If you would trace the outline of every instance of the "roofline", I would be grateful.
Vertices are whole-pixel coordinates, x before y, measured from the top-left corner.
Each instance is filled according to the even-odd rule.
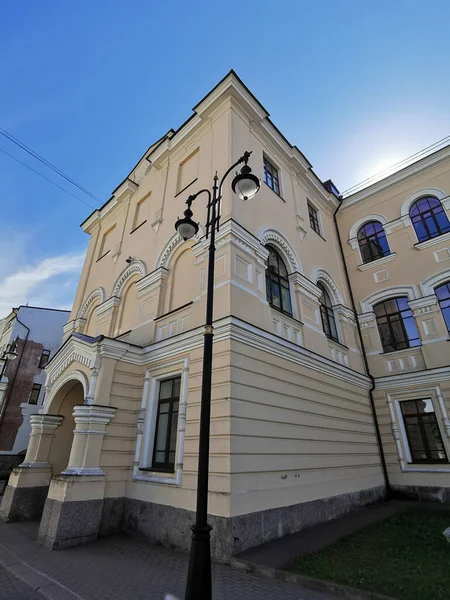
[[[29,308],[35,310],[42,310],[60,312],[64,312],[70,314],[71,310],[60,309],[44,307],[31,306],[27,305],[19,305],[16,310],[20,310],[20,308]]]
[[[375,190],[371,191],[375,186],[379,186],[383,189],[396,181],[392,180],[401,180],[409,175],[404,173],[409,169],[415,171],[428,166],[426,165],[419,165],[425,161],[435,159],[439,154],[450,150],[450,144],[447,145],[423,157],[416,160],[402,168],[359,190],[343,198],[343,208],[345,208],[345,202],[354,198],[361,194],[365,197],[382,190]],[[347,203],[350,205],[358,200],[354,200]],[[441,158],[444,160],[449,157],[445,156]]]

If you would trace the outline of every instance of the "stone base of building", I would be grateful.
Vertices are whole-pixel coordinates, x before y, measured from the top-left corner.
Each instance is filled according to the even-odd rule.
[[[212,525],[211,550],[213,559],[220,562],[228,562],[231,557],[247,549],[338,517],[358,508],[385,500],[385,488],[381,486],[374,488],[313,501],[228,518],[210,515],[208,521]],[[118,515],[122,507],[121,529],[140,533],[151,542],[160,544],[167,547],[186,551],[190,549],[191,532],[190,528],[196,519],[193,511],[126,498],[105,499],[101,528],[104,534],[118,530]]]
[[[424,486],[393,486],[393,491],[396,498],[420,501],[429,501],[443,503],[450,503],[450,487]]]
[[[35,520],[40,518],[42,514],[48,491],[48,486],[22,487],[15,487],[7,485],[5,489],[0,509],[0,519],[4,522],[20,521]]]
[[[62,549],[96,541],[98,537],[104,500],[99,499],[93,500],[64,502],[48,498],[43,512],[37,542],[49,550]]]

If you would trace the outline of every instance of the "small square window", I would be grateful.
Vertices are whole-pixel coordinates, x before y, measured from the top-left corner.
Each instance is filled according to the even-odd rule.
[[[44,349],[42,352],[40,359],[40,361],[38,367],[39,368],[41,369],[45,367],[48,362],[49,362],[50,356],[51,351],[47,349]]]
[[[263,159],[264,167],[264,180],[267,185],[276,193],[280,196],[279,174],[278,170],[264,155]]]
[[[38,401],[42,385],[40,384],[33,384],[32,391],[31,391],[28,403],[31,404],[38,404]]]
[[[308,201],[308,209],[310,225],[311,227],[317,234],[321,235],[320,225],[319,220],[318,212]]]

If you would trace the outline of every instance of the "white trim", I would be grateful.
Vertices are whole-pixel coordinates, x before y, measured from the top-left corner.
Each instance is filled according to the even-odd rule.
[[[145,277],[146,273],[146,268],[144,262],[140,261],[134,261],[128,265],[128,267],[124,269],[117,279],[112,291],[111,296],[121,298],[122,289],[127,280],[136,274],[140,274],[141,278]]]
[[[82,384],[83,388],[83,399],[85,399],[88,393],[89,387],[89,381],[87,376],[82,371],[78,370],[71,370],[61,377],[54,389],[45,397],[44,402],[41,410],[43,414],[47,413],[56,395],[63,385],[70,381],[78,381]]]
[[[133,475],[133,481],[140,481],[181,486],[182,478],[186,416],[188,385],[189,358],[187,357],[160,366],[162,367],[173,366],[179,367],[168,373],[152,376],[152,368],[147,369],[144,379],[144,386],[140,414],[138,420],[137,439]],[[153,449],[155,438],[156,419],[158,406],[159,387],[162,380],[169,379],[181,375],[177,438],[175,472],[173,476],[150,471],[140,471],[151,467]]]
[[[395,286],[375,292],[360,301],[361,311],[363,313],[373,312],[373,306],[379,302],[387,299],[402,296],[407,296],[409,300],[413,300],[419,297],[418,291],[416,285],[410,286]]]
[[[402,204],[400,209],[400,213],[401,217],[409,217],[410,208],[414,202],[424,197],[432,196],[436,198],[440,201],[448,196],[441,190],[437,188],[426,188],[416,192],[407,198]]]
[[[448,382],[450,379],[450,367],[444,367],[425,371],[419,371],[375,378],[375,385],[377,390],[382,390],[412,387],[413,386],[420,385],[435,384],[439,382]]]
[[[313,279],[316,284],[320,282],[320,283],[324,284],[327,289],[331,294],[334,304],[344,304],[342,296],[332,276],[324,270],[318,268],[313,271]]]
[[[392,261],[396,259],[397,253],[393,252],[388,255],[375,260],[370,262],[364,263],[358,265],[358,270],[363,271],[378,267],[378,266]]]
[[[301,263],[293,247],[282,234],[272,228],[267,227],[260,230],[258,237],[262,245],[266,246],[267,244],[272,245],[279,251],[286,265],[289,274],[296,271],[303,273]]]
[[[383,215],[375,214],[371,214],[363,217],[354,223],[350,229],[349,234],[349,242],[353,239],[357,239],[357,235],[361,227],[365,224],[371,221],[377,221],[381,223],[384,227],[388,221]]]
[[[410,450],[403,417],[400,406],[401,402],[420,399],[431,401],[446,452],[448,458],[448,451],[446,439],[450,437],[450,424],[445,406],[443,400],[441,391],[439,385],[425,390],[411,390],[408,397],[394,398],[394,394],[387,394],[387,401],[391,422],[392,433],[396,444],[400,468],[402,472],[429,472],[433,473],[442,472],[450,472],[450,465],[439,467],[430,467],[426,464],[414,463]],[[435,400],[438,402],[440,413],[436,409]],[[444,435],[441,430],[442,424],[444,427]],[[403,448],[405,451],[406,457],[404,457]],[[441,463],[433,463],[437,465]]]
[[[435,288],[445,283],[450,280],[450,268],[442,271],[434,274],[424,280],[420,283],[420,287],[424,296],[433,295],[435,294]]]
[[[101,305],[105,300],[105,292],[102,287],[98,287],[92,291],[88,296],[80,309],[77,314],[77,318],[81,318],[85,319],[86,318],[91,306],[95,301],[97,299],[99,299]]]

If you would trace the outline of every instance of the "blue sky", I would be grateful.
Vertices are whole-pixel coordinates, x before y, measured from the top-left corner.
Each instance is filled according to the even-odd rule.
[[[306,154],[320,177],[333,179],[341,191],[430,144],[450,133],[450,90],[448,36],[450,5],[447,1],[398,0],[371,2],[351,0],[213,2],[172,0],[165,3],[129,0],[79,0],[72,2],[25,0],[0,6],[0,125],[105,201],[150,144],[169,129],[183,123],[192,108],[232,67],[262,102],[281,131]],[[67,308],[71,305],[88,240],[78,225],[92,210],[0,153],[1,195],[0,242],[0,316],[7,314],[12,306],[25,303]],[[95,202],[0,136],[0,148],[30,165],[95,207]]]

